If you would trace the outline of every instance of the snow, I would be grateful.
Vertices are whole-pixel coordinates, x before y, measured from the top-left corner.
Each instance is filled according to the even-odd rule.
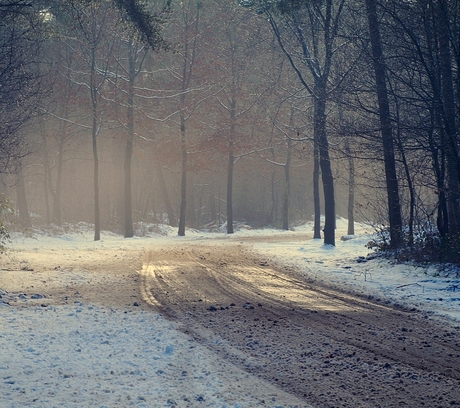
[[[77,301],[70,304],[42,306],[41,293],[22,294],[16,287],[7,287],[6,276],[14,272],[2,270],[0,275],[0,408],[26,407],[241,407],[306,407],[305,403],[275,386],[230,364],[185,334],[160,314],[131,305],[109,308]],[[361,225],[357,235],[337,240],[336,247],[324,246],[321,240],[305,240],[305,235],[312,236],[311,224],[290,231],[241,229],[232,235],[187,231],[187,237],[178,237],[173,230],[163,229],[164,235],[129,239],[103,232],[101,241],[93,242],[90,229],[74,228],[60,234],[37,232],[28,236],[18,235],[12,238],[6,258],[13,257],[20,263],[22,271],[27,271],[29,260],[20,258],[23,254],[30,253],[47,258],[52,265],[59,259],[69,265],[75,257],[82,257],[96,263],[101,251],[121,258],[129,256],[128,250],[139,250],[139,254],[150,247],[189,241],[207,240],[210,245],[214,242],[237,242],[250,238],[246,243],[267,260],[294,267],[307,278],[338,287],[383,302],[420,310],[434,318],[444,319],[447,324],[460,325],[460,271],[454,268],[426,267],[393,263],[382,258],[370,256],[366,244],[371,238],[372,230]],[[64,267],[57,263],[50,284],[58,286],[96,282],[119,284],[117,276],[95,276],[88,270]],[[338,238],[346,229],[346,220],[338,220]],[[291,235],[294,240],[275,239]]]
[[[107,310],[89,305],[80,304],[70,307],[55,307],[24,309],[19,312],[11,309],[2,310],[1,323],[3,329],[0,341],[2,352],[0,368],[2,407],[22,407],[30,405],[44,407],[79,407],[86,406],[109,407],[195,406],[218,407],[259,406],[264,399],[272,402],[274,407],[277,400],[292,399],[255,378],[222,361],[176,329],[173,325],[157,314],[146,312]],[[232,385],[227,382],[227,378],[233,378]],[[238,380],[238,392],[233,386]]]

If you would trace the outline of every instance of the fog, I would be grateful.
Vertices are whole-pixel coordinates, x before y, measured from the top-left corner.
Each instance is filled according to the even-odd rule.
[[[390,231],[402,231],[404,225],[434,225],[436,215],[448,225],[447,212],[459,210],[444,203],[438,194],[455,165],[450,155],[438,156],[444,139],[430,108],[411,102],[419,96],[418,85],[395,75],[389,77],[390,139],[385,142],[373,60],[368,49],[369,27],[365,10],[354,8],[354,2],[329,3],[333,24],[323,26],[325,9],[271,9],[257,10],[226,1],[175,4],[172,10],[153,3],[152,32],[142,31],[140,23],[109,2],[94,2],[89,9],[77,1],[72,8],[58,3],[39,13],[41,35],[34,51],[40,63],[31,67],[27,83],[16,77],[36,93],[14,135],[3,157],[2,190],[15,213],[15,228],[83,222],[94,224],[96,241],[101,228],[133,237],[133,225],[168,223],[184,236],[185,227],[233,232],[233,224],[287,229],[315,219],[315,238],[324,233],[325,243],[333,244],[336,216],[377,225],[390,225]],[[391,56],[391,73],[403,69],[407,47],[396,47],[383,50]],[[386,42],[393,42],[399,19],[381,30]],[[397,225],[392,227],[389,212],[395,215]],[[297,22],[305,34],[296,33]],[[398,205],[389,210],[389,204],[396,200]],[[21,45],[25,38],[19,37],[14,42]]]
[[[132,197],[134,222],[155,223],[171,223],[177,226],[177,220],[169,220],[165,200],[170,200],[174,215],[178,218],[180,205],[181,159],[179,146],[171,142],[167,153],[157,143],[138,139],[135,144],[132,165]],[[284,168],[272,164],[257,153],[243,158],[236,163],[234,178],[234,203],[235,221],[254,227],[273,226],[281,229],[284,181]],[[226,221],[226,194],[227,172],[224,153],[217,151],[190,154],[187,176],[187,226],[193,228],[220,228]],[[60,197],[61,223],[94,222],[94,190],[93,161],[90,138],[82,133],[66,141],[63,152],[62,181]],[[54,208],[55,204],[58,158],[58,144],[55,138],[48,136],[45,152],[42,146],[24,159],[22,175],[25,183],[28,208],[35,226],[58,222]],[[124,183],[124,140],[112,132],[104,131],[98,136],[101,225],[103,229],[123,233]],[[297,225],[313,218],[312,159],[302,150],[291,169],[290,218],[292,225]],[[337,169],[337,213],[346,217],[348,192],[346,176],[347,169],[343,166],[341,170]],[[17,174],[7,178],[9,186],[6,190],[16,207]],[[49,162],[49,175],[45,175],[44,160]],[[161,184],[163,177],[166,188],[166,196]]]

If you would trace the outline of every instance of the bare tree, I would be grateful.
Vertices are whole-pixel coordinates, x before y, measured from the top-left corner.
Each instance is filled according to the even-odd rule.
[[[15,161],[21,158],[27,151],[24,138],[19,131],[33,116],[37,114],[40,101],[49,93],[49,84],[46,80],[46,70],[40,62],[43,58],[41,51],[45,40],[44,33],[46,26],[40,17],[39,8],[27,1],[19,0],[14,1],[2,0],[0,4],[0,171],[5,171],[15,165]]]
[[[375,75],[382,138],[386,179],[388,200],[388,210],[390,226],[390,245],[397,249],[402,243],[402,221],[398,182],[397,178],[393,136],[391,120],[390,107],[386,82],[386,77],[384,60],[379,27],[379,20],[377,14],[376,0],[366,0],[366,6]]]
[[[288,1],[270,2],[262,0],[257,2],[246,3],[257,3],[258,10],[266,15],[282,52],[286,55],[293,69],[301,83],[314,100],[314,138],[322,179],[325,203],[324,244],[335,245],[335,205],[334,182],[329,151],[329,143],[326,130],[327,110],[327,105],[333,81],[337,87],[343,78],[334,78],[332,70],[334,58],[338,51],[345,52],[347,42],[339,37],[342,16],[344,12],[345,0],[337,1],[327,0],[323,2],[308,2]],[[315,203],[319,202],[318,193],[315,188]],[[315,219],[319,220],[319,214],[315,214]],[[314,222],[317,227],[320,222]]]

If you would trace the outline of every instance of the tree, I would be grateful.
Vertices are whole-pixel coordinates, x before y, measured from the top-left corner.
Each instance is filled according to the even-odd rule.
[[[101,91],[107,77],[110,49],[113,41],[107,42],[106,24],[113,21],[113,17],[109,20],[111,9],[105,4],[90,3],[89,5],[83,6],[77,3],[72,4],[71,14],[77,24],[74,27],[75,31],[80,35],[82,39],[79,43],[81,53],[81,57],[87,66],[86,78],[82,84],[88,89],[90,98],[90,121],[93,161],[94,205],[94,241],[100,240],[101,223],[100,218],[99,169],[98,144],[98,136],[101,129],[103,112],[100,101],[101,97]]]
[[[134,233],[133,227],[132,210],[132,161],[134,138],[134,91],[135,81],[141,70],[144,59],[146,55],[142,48],[137,47],[134,41],[129,41],[128,48],[128,69],[126,73],[128,78],[127,111],[127,130],[124,169],[124,226],[125,230],[124,235],[125,238],[133,237]],[[135,65],[138,61],[138,67]]]
[[[402,243],[402,222],[398,183],[397,176],[391,120],[390,107],[386,82],[386,77],[384,59],[380,36],[379,23],[376,4],[376,0],[366,0],[366,7],[372,53],[375,75],[376,86],[379,109],[379,114],[383,147],[384,160],[387,190],[390,231],[390,246],[397,249]]]
[[[46,80],[44,65],[39,62],[44,60],[41,52],[45,36],[46,25],[40,15],[40,10],[38,6],[24,0],[1,0],[0,5],[0,171],[4,172],[15,166],[17,160],[27,153],[25,140],[19,131],[28,121],[38,113],[38,107],[40,103],[49,93],[49,84]]]
[[[182,66],[178,74],[180,82],[179,110],[180,130],[181,162],[180,208],[179,216],[178,233],[179,236],[184,236],[185,234],[187,207],[187,165],[188,161],[187,142],[187,122],[193,109],[193,101],[190,107],[187,103],[187,97],[189,93],[195,67],[198,39],[200,35],[199,31],[201,8],[201,3],[194,0],[190,0],[182,11],[183,32],[182,42],[183,48],[181,53],[182,59]]]
[[[78,104],[75,91],[77,87],[72,80],[72,72],[75,63],[74,54],[75,52],[68,42],[55,39],[49,46],[50,55],[56,56],[57,77],[54,83],[53,92],[53,101],[56,109],[52,112],[48,112],[54,120],[55,117],[59,122],[58,126],[54,135],[57,145],[57,151],[56,176],[55,183],[52,182],[51,171],[49,167],[49,159],[48,144],[46,138],[45,129],[43,130],[44,164],[45,178],[48,189],[51,193],[53,205],[52,214],[52,222],[60,226],[62,222],[62,199],[63,171],[65,151],[65,146],[72,136],[71,127],[71,117],[72,111]],[[46,124],[42,121],[42,127],[45,128]]]
[[[442,116],[447,145],[446,156],[448,173],[449,201],[448,199],[449,219],[449,233],[453,235],[460,234],[460,165],[459,130],[456,115],[456,102],[458,107],[459,100],[455,101],[451,51],[451,30],[445,28],[451,27],[449,5],[446,0],[439,0],[435,2],[435,15],[438,22],[439,49],[442,104]]]
[[[135,133],[136,89],[136,79],[141,73],[148,51],[148,47],[138,42],[134,33],[129,33],[127,37],[123,38],[119,46],[121,55],[115,55],[117,70],[110,76],[114,77],[110,81],[115,84],[114,91],[115,95],[113,99],[126,108],[126,122],[118,114],[116,119],[121,125],[126,135],[125,140],[123,173],[124,177],[123,190],[123,213],[124,237],[129,238],[134,236],[133,220],[132,185],[132,163],[134,148]],[[115,112],[118,112],[118,106],[115,106]]]
[[[253,153],[258,149],[250,145],[250,134],[258,131],[245,122],[271,84],[265,82],[260,74],[263,70],[264,62],[264,54],[256,55],[257,44],[263,44],[262,38],[262,27],[260,20],[255,19],[239,7],[225,1],[219,2],[221,7],[220,13],[226,16],[225,25],[221,24],[218,28],[221,36],[219,46],[211,57],[213,64],[217,67],[216,74],[218,78],[220,90],[216,95],[218,106],[223,113],[215,136],[220,139],[222,151],[226,153],[227,158],[226,191],[227,233],[231,235],[234,231],[234,182],[235,164],[243,157]]]
[[[274,2],[262,1],[255,2],[245,2],[244,4],[253,6],[257,3],[258,10],[266,15],[282,52],[286,55],[293,69],[301,83],[314,100],[314,140],[317,151],[322,180],[325,203],[324,244],[335,245],[335,205],[334,182],[329,151],[329,143],[326,130],[327,112],[327,106],[332,80],[339,84],[343,78],[333,78],[333,67],[334,57],[340,48],[342,53],[346,47],[346,42],[339,39],[340,24],[344,9],[345,1],[303,2],[285,0]],[[318,220],[319,214],[315,214]],[[316,203],[319,198],[315,197]]]
[[[140,40],[148,45],[151,50],[155,51],[167,48],[171,45],[164,39],[162,31],[163,26],[169,14],[172,10],[172,0],[166,0],[159,11],[152,10],[148,2],[136,0],[114,0],[115,4],[121,12],[125,20],[136,29],[140,36]]]
[[[403,167],[409,193],[409,243],[413,235],[417,183],[423,183],[423,189],[427,187],[432,189],[438,200],[436,217],[439,234],[442,238],[451,233],[456,234],[460,210],[458,201],[459,193],[459,173],[460,165],[458,143],[458,94],[455,90],[455,85],[458,81],[458,49],[454,39],[458,37],[459,28],[458,17],[458,1],[449,2],[434,0],[417,2],[405,2],[391,1],[382,3],[372,12],[376,14],[379,10],[380,38],[381,46],[385,60],[379,59],[383,64],[388,88],[390,120],[398,154]],[[419,203],[421,208],[426,208],[428,218],[434,214],[429,199]],[[423,158],[431,157],[432,174]],[[401,196],[404,200],[404,190],[400,188]]]
[[[121,8],[125,17],[134,24],[137,29],[137,34],[131,30],[128,41],[128,66],[125,73],[128,80],[127,101],[127,131],[124,168],[124,234],[125,238],[134,236],[132,212],[132,160],[134,140],[134,134],[135,82],[137,77],[140,73],[148,50],[157,51],[169,49],[169,44],[165,41],[162,35],[162,29],[166,20],[165,17],[170,11],[170,1],[167,1],[165,5],[159,13],[148,12],[144,4],[132,0],[128,1],[124,0],[116,0],[116,4]],[[144,41],[144,46],[140,43]]]
[[[15,161],[27,152],[24,145],[25,139],[18,134],[18,130],[39,111],[40,103],[49,93],[51,89],[39,57],[44,42],[46,29],[50,22],[50,16],[60,14],[79,7],[88,8],[95,7],[97,2],[91,1],[67,1],[57,2],[53,1],[33,2],[26,0],[0,0],[0,162],[0,169],[4,171],[13,165]],[[166,44],[161,35],[161,24],[164,20],[165,11],[169,11],[171,1],[166,1],[162,13],[156,13],[148,9],[144,2],[133,0],[114,0],[115,4],[124,15],[126,20],[140,32],[143,40],[155,49]],[[59,194],[55,195],[55,220],[59,223]],[[45,10],[49,5],[49,15]],[[56,192],[60,191],[58,182]]]
[[[23,228],[29,228],[32,226],[28,208],[26,192],[24,181],[24,175],[22,169],[22,163],[20,159],[17,163],[18,167],[16,171],[18,178],[16,184],[17,204],[20,224],[21,224]]]

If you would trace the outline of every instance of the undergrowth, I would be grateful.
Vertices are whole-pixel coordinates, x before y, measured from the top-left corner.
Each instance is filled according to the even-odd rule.
[[[388,230],[384,229],[378,231],[376,238],[368,243],[368,247],[374,249],[378,252],[383,252],[385,256],[393,258],[400,262],[412,262],[424,264],[431,263],[450,264],[460,266],[460,234],[454,234],[442,236],[435,229],[427,228],[414,235],[411,241],[408,236],[404,237],[402,246],[395,249],[390,247],[390,243]]]

